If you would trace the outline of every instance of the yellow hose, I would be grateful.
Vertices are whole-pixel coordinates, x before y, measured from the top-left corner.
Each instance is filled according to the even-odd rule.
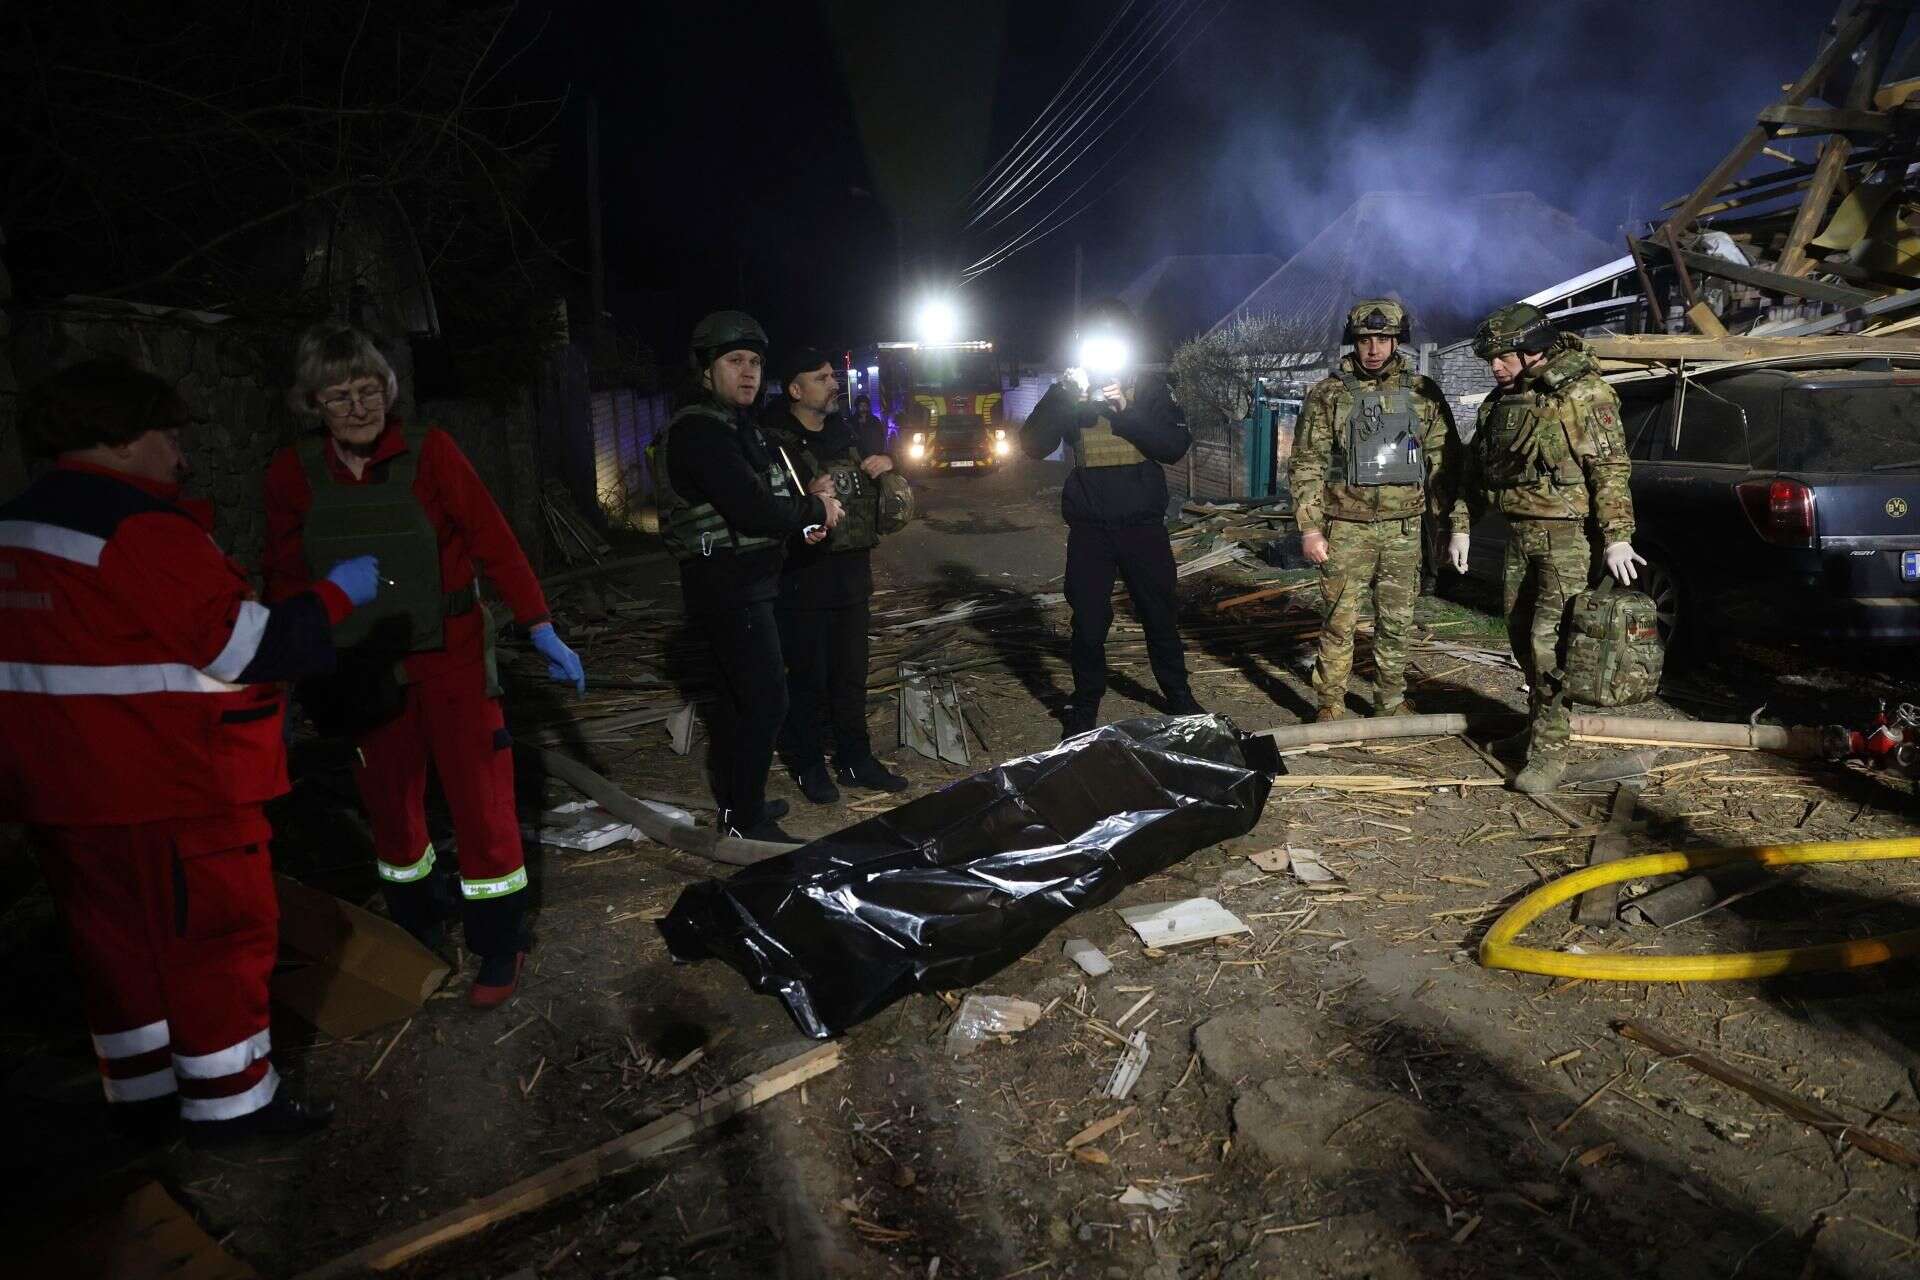
[[[1540,887],[1505,911],[1482,941],[1478,955],[1482,966],[1560,977],[1607,980],[1692,982],[1762,978],[1785,973],[1861,968],[1920,952],[1920,929],[1869,938],[1788,949],[1720,955],[1631,956],[1614,954],[1576,955],[1515,945],[1512,940],[1549,909],[1597,887],[1645,877],[1706,870],[1744,861],[1771,867],[1920,857],[1920,837],[1655,853],[1611,862],[1577,871]]]

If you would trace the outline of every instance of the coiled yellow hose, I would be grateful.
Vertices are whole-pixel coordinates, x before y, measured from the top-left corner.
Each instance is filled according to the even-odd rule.
[[[1549,909],[1597,887],[1652,876],[1701,871],[1743,862],[1773,867],[1920,857],[1920,837],[1846,842],[1827,842],[1659,853],[1634,857],[1590,867],[1545,884],[1509,908],[1494,924],[1481,943],[1478,957],[1484,967],[1570,978],[1629,981],[1692,982],[1762,978],[1779,974],[1869,967],[1898,957],[1920,953],[1920,928],[1872,938],[1786,949],[1719,955],[1632,956],[1615,954],[1577,955],[1515,945],[1512,940]]]

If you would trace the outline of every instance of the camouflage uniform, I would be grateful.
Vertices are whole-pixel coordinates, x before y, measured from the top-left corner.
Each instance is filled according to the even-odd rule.
[[[1495,313],[1476,338],[1476,350],[1486,355],[1523,348],[1499,345],[1512,337],[1503,328],[1536,323],[1547,328],[1540,340],[1552,342],[1544,363],[1524,372],[1514,390],[1496,390],[1481,404],[1452,521],[1454,532],[1467,532],[1480,508],[1488,504],[1506,515],[1511,532],[1506,551],[1504,599],[1510,643],[1530,686],[1528,760],[1563,754],[1569,740],[1569,711],[1554,695],[1552,672],[1557,670],[1567,603],[1589,585],[1595,568],[1592,527],[1597,526],[1602,545],[1630,540],[1634,531],[1629,464],[1616,392],[1600,378],[1597,362],[1577,336],[1555,334],[1536,309],[1516,305]]]
[[[1290,466],[1297,522],[1302,533],[1324,532],[1329,555],[1321,567],[1325,613],[1313,686],[1323,714],[1341,708],[1352,666],[1355,627],[1362,604],[1370,592],[1375,616],[1375,714],[1394,714],[1404,705],[1406,651],[1420,579],[1423,509],[1442,515],[1453,506],[1455,477],[1463,451],[1443,395],[1433,380],[1417,373],[1402,352],[1396,351],[1379,373],[1367,374],[1354,355],[1343,356],[1337,373],[1311,387],[1299,415]],[[1357,394],[1373,388],[1404,388],[1415,418],[1425,482],[1350,484],[1345,456],[1350,444],[1348,432]],[[1403,329],[1405,312],[1385,301],[1356,306],[1349,324],[1364,333],[1369,309],[1387,312],[1387,318]]]

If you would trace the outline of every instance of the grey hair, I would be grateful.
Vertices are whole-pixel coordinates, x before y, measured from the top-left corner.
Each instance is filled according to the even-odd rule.
[[[329,323],[312,326],[299,339],[294,366],[295,378],[286,398],[293,413],[312,420],[322,416],[315,397],[325,388],[365,376],[382,379],[389,408],[398,399],[398,380],[393,368],[366,332],[350,325]]]

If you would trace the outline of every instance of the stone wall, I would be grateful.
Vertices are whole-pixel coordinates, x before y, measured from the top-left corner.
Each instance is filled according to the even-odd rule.
[[[176,382],[195,418],[186,445],[193,472],[187,491],[214,502],[217,542],[244,565],[257,566],[264,541],[263,481],[271,454],[309,427],[284,404],[296,334],[223,317],[105,302],[83,302],[13,313],[10,332],[0,332],[0,497],[16,492],[27,476],[16,428],[17,399],[9,393],[9,380],[22,387],[80,360],[103,355],[123,356]],[[439,400],[424,406],[425,420],[445,426],[457,439],[500,504],[538,570],[544,548],[533,400],[524,393],[515,404],[499,406],[468,400]],[[387,345],[401,387],[397,411],[410,421],[416,417],[409,346],[403,341]]]

